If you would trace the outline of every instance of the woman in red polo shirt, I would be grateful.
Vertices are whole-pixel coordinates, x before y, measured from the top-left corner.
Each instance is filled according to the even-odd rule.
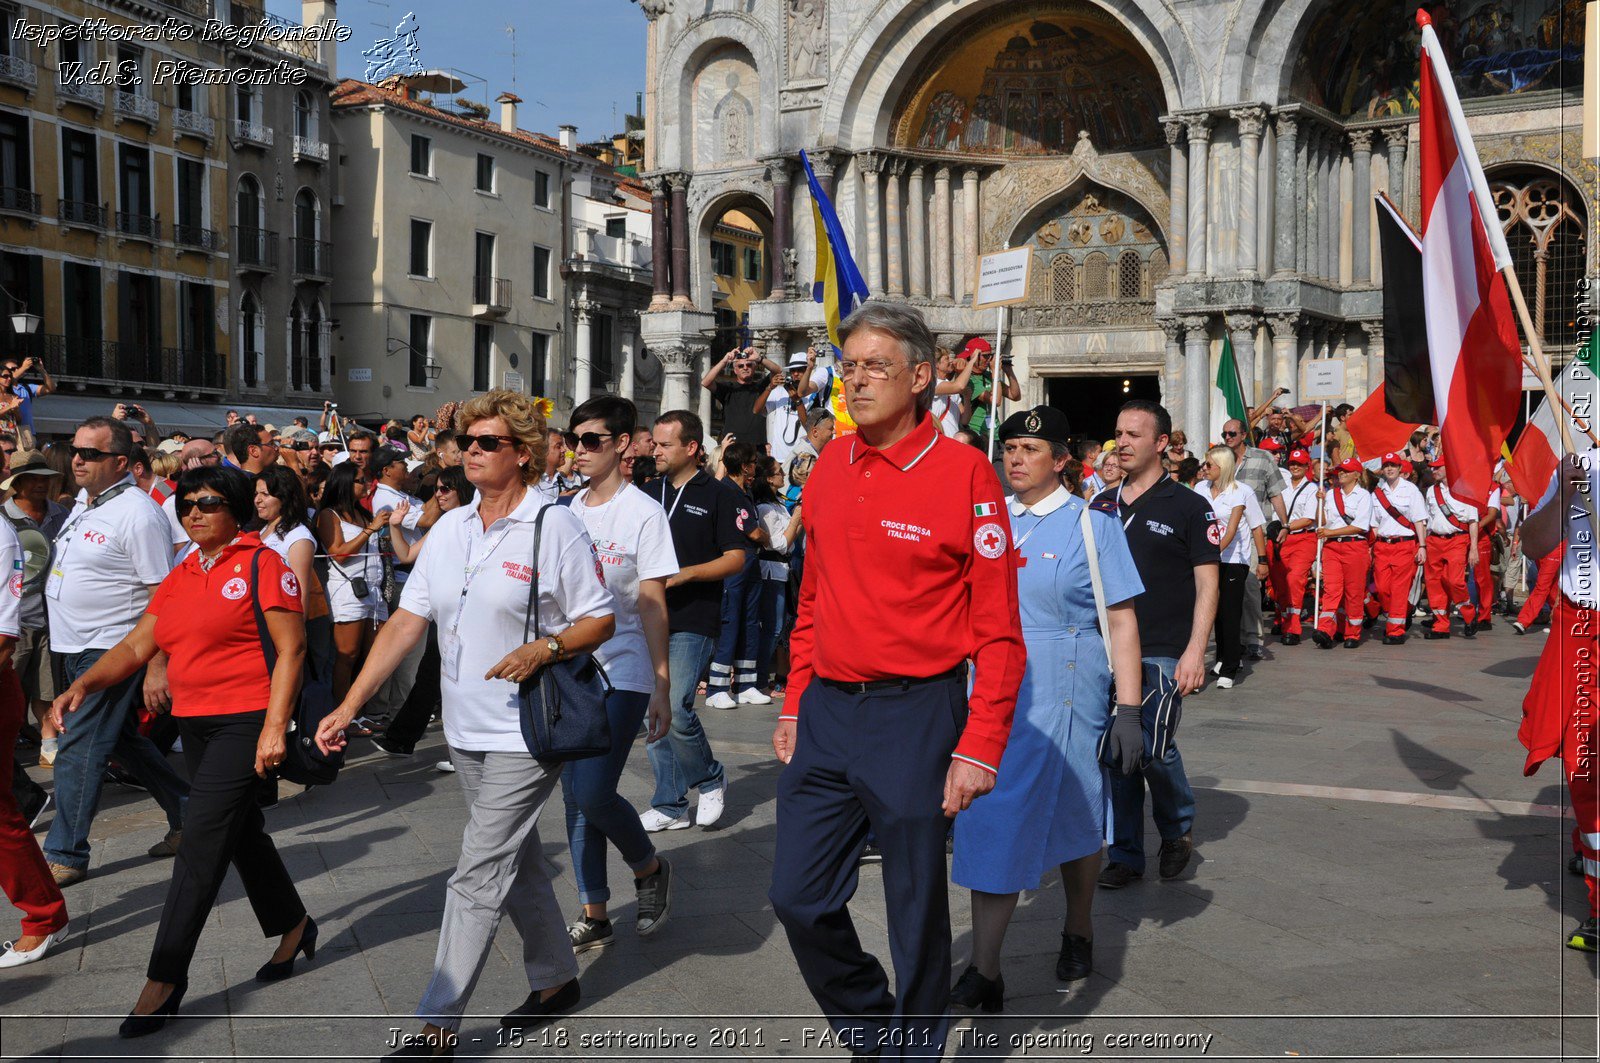
[[[256,798],[258,780],[268,777],[285,758],[285,732],[300,686],[305,644],[300,584],[291,570],[254,535],[239,532],[254,514],[251,480],[234,470],[204,466],[183,472],[175,492],[177,513],[196,548],[163,580],[136,628],[54,702],[52,712],[60,727],[87,695],[135,674],[160,650],[169,654],[169,685],[191,783],[183,835],[147,972],[149,981],[119,1032],[128,1038],[158,1031],[177,1010],[186,989],[189,963],[230,861],[237,868],[265,937],[280,937],[277,950],[256,975],[258,982],[287,978],[300,951],[312,958],[318,933],[267,833]],[[278,657],[270,676],[255,612],[258,602]]]

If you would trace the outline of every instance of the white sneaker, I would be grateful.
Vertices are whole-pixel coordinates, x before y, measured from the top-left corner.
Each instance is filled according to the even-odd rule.
[[[731,710],[737,708],[738,703],[730,692],[724,690],[720,690],[709,696],[706,701],[706,707],[710,708]]]
[[[448,760],[443,760],[435,763],[435,767],[437,771],[445,773],[455,773],[456,769],[452,762]]]
[[[641,814],[640,818],[642,826],[647,833],[653,833],[665,830],[677,830],[686,829],[691,826],[691,821],[687,812],[676,818],[670,817],[656,809],[652,808]]]
[[[737,702],[742,705],[753,705],[762,706],[771,704],[773,699],[756,688],[751,688],[737,694]]]
[[[724,785],[718,790],[707,792],[702,791],[695,816],[696,826],[707,827],[714,825],[721,817],[724,811],[729,783],[725,776]]]
[[[57,931],[47,936],[41,944],[32,950],[24,952],[15,949],[11,943],[6,944],[4,953],[0,957],[0,968],[8,968],[24,965],[43,959],[50,949],[65,939],[69,930],[69,926],[64,926]]]
[[[1219,676],[1215,684],[1222,689],[1231,689],[1234,685],[1234,679],[1224,676]]]

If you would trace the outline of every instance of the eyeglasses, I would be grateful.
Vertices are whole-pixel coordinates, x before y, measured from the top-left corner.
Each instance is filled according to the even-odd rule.
[[[221,456],[220,452],[214,450],[203,455],[199,456],[197,460],[202,463],[215,463],[221,461]]]
[[[881,360],[862,361],[850,360],[840,360],[837,365],[840,375],[847,378],[853,375],[858,368],[864,371],[868,379],[885,380],[894,376],[905,367]]]
[[[79,447],[75,446],[70,448],[73,456],[77,459],[86,462],[95,462],[119,456],[118,452],[108,452],[89,447]]]
[[[515,438],[503,435],[485,434],[477,435],[462,433],[454,437],[459,449],[464,452],[468,451],[476,443],[482,453],[495,453],[503,443],[516,448],[519,442]]]
[[[593,452],[600,451],[602,440],[615,438],[615,434],[607,433],[586,432],[580,435],[572,432],[567,432],[562,434],[568,448],[575,451],[581,447],[586,450]]]
[[[191,499],[180,499],[175,502],[177,516],[181,519],[189,514],[191,510],[198,508],[203,513],[209,515],[215,514],[223,510],[227,505],[227,501],[223,496],[211,494]]]

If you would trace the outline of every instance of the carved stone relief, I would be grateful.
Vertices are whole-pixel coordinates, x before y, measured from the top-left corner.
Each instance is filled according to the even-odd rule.
[[[737,46],[727,46],[712,54],[694,77],[693,141],[696,169],[709,169],[753,159],[757,152],[755,114],[760,91],[760,82],[748,52]]]
[[[984,181],[981,199],[984,249],[998,249],[1015,236],[1017,227],[1033,212],[1083,178],[1126,193],[1138,201],[1153,218],[1166,219],[1170,213],[1167,185],[1170,165],[1166,149],[1149,152],[1100,155],[1086,134],[1081,134],[1071,156],[1047,160],[1010,162]],[[1074,235],[1069,231],[1063,235],[1070,241]]]
[[[792,81],[809,81],[825,79],[828,73],[828,50],[827,5],[825,0],[787,0],[788,79]]]

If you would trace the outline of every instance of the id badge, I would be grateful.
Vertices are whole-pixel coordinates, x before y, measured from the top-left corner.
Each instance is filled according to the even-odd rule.
[[[59,567],[53,567],[47,579],[45,590],[47,597],[54,599],[60,598],[64,581],[64,573]]]
[[[459,669],[461,650],[461,642],[459,637],[455,632],[445,633],[440,645],[441,674],[452,683],[458,682]]]

